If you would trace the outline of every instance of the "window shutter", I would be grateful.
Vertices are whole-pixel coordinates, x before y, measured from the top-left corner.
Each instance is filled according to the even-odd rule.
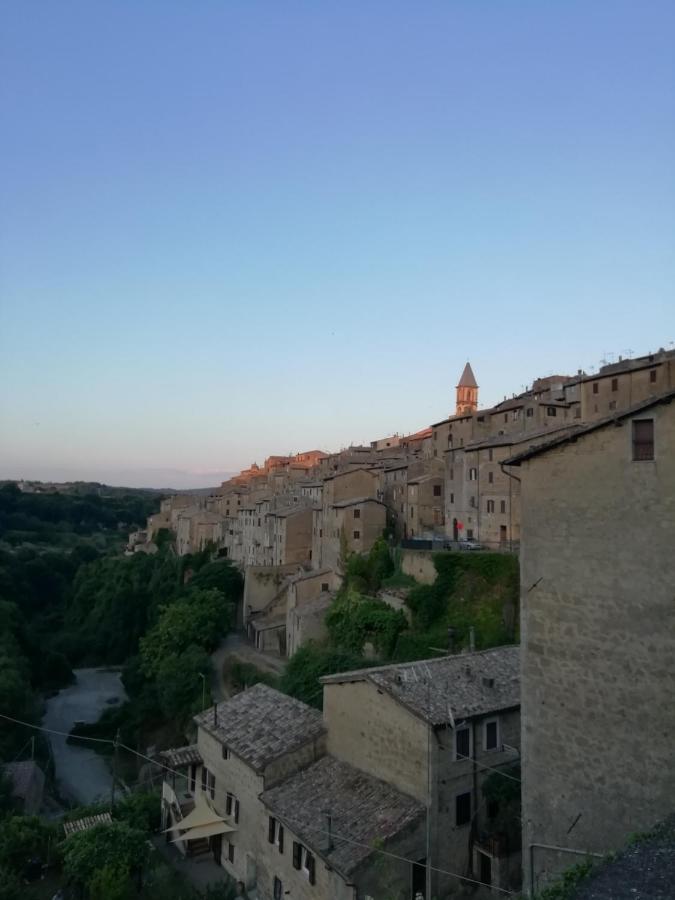
[[[311,853],[307,852],[306,867],[308,871],[309,875],[309,880],[310,884],[315,885],[315,861],[314,857]]]
[[[273,817],[269,817],[268,838],[268,843],[274,843],[275,829],[275,820]]]
[[[279,852],[283,854],[284,842],[284,830],[283,826],[279,823]]]
[[[235,824],[239,822],[239,813],[240,805],[238,800],[235,800],[234,809],[234,820]]]
[[[293,844],[293,867],[298,870],[300,869],[301,865],[301,846],[298,842],[294,841]]]
[[[206,767],[202,766],[201,773],[201,790],[205,793],[207,789],[207,777],[208,773]]]

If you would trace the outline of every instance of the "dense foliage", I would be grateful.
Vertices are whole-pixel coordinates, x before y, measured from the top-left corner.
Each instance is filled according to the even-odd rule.
[[[132,876],[142,870],[147,860],[149,850],[145,833],[141,830],[133,827],[124,822],[114,822],[108,825],[100,825],[75,834],[66,839],[63,845],[63,860],[64,872],[72,881],[89,889],[91,895],[99,898],[102,894],[94,892],[96,888],[110,884],[110,873],[114,870],[122,884],[129,882]],[[106,869],[110,870],[102,877],[100,873]],[[131,891],[119,896],[126,898]],[[109,895],[112,900],[114,895]]]
[[[404,613],[400,610],[396,610],[382,600],[365,596],[349,587],[340,593],[328,611],[326,622],[331,642],[334,646],[358,655],[362,655],[366,643],[370,643],[380,658],[387,658],[392,654],[399,634],[407,628],[407,621]]]
[[[317,708],[322,708],[322,687],[319,680],[323,676],[364,667],[370,664],[357,654],[310,641],[299,649],[290,659],[280,682],[281,690]]]
[[[434,562],[438,575],[433,585],[419,585],[409,591],[406,602],[413,614],[413,631],[422,634],[426,632],[431,641],[447,640],[447,627],[454,628],[454,640],[459,647],[468,644],[469,628],[474,627],[476,649],[483,649],[511,642],[517,638],[517,615],[519,588],[519,571],[517,557],[508,554],[451,552],[434,554]]]
[[[84,536],[90,537],[112,531],[125,538],[128,530],[144,525],[147,517],[158,509],[160,496],[156,492],[113,489],[100,485],[90,487],[98,493],[81,494],[76,491],[65,493],[23,493],[13,482],[0,487],[0,539],[13,547],[27,543],[55,546],[73,546]]]

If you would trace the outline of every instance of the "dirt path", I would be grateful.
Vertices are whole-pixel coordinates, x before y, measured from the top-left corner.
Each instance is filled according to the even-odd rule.
[[[217,650],[212,654],[213,674],[211,689],[213,699],[222,700],[229,696],[222,676],[224,661],[233,658],[245,663],[249,663],[266,672],[279,676],[283,674],[285,667],[285,660],[275,656],[258,651],[251,645],[241,633],[230,633],[221,643]]]

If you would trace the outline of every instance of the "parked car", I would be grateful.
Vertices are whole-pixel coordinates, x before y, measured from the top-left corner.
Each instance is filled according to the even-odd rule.
[[[469,551],[480,550],[484,549],[482,545],[476,541],[470,540],[465,540],[459,543],[460,549]]]

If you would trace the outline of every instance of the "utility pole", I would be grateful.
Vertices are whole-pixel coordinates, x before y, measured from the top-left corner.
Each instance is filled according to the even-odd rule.
[[[120,730],[118,729],[115,737],[114,744],[112,768],[111,796],[110,803],[111,814],[114,808],[115,796],[115,787],[117,775],[118,752],[118,748],[120,740]]]

